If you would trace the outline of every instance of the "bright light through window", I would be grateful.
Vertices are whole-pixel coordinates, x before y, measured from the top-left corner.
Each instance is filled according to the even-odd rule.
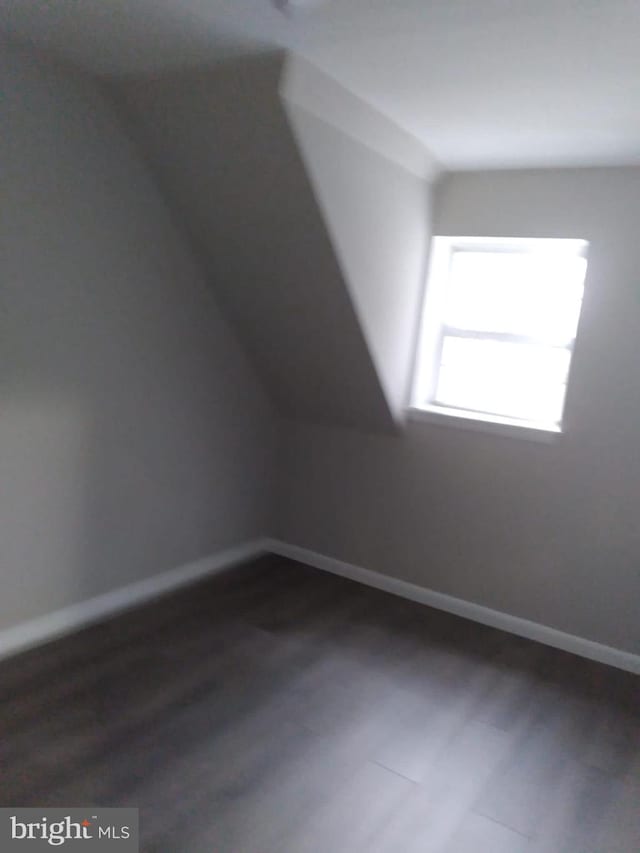
[[[572,352],[580,313],[586,269],[586,241],[577,240],[531,240],[435,237],[432,244],[432,255],[419,350],[413,406],[419,408],[471,414],[558,430],[561,423]]]

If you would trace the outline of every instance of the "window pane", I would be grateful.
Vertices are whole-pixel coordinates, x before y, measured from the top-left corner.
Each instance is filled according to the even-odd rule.
[[[435,398],[438,403],[472,410],[542,422],[558,423],[561,416],[571,352],[566,349],[463,338],[448,336],[444,340]]]
[[[523,253],[464,251],[455,251],[452,256],[444,319],[446,325],[469,330],[504,332],[533,337],[544,341],[566,343],[575,337],[583,292],[586,263],[584,258],[557,252]]]

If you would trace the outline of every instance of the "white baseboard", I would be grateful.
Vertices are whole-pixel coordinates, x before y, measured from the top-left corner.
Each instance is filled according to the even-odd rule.
[[[143,580],[68,606],[48,614],[20,624],[0,632],[0,659],[20,652],[109,617],[119,612],[150,600],[168,592],[256,557],[268,551],[266,539],[258,539],[227,548],[216,553]]]
[[[258,539],[228,548],[214,554],[143,580],[61,609],[0,632],[0,660],[104,619],[198,580],[269,552],[281,555],[317,568],[402,597],[590,659],[640,675],[640,656],[608,646],[537,623],[385,575],[297,546],[273,539]]]
[[[354,565],[298,546],[272,539],[265,542],[267,550],[280,555],[410,600],[414,601],[523,637],[590,659],[616,667],[640,675],[640,656],[629,652],[605,645],[500,611],[494,610],[481,605]]]

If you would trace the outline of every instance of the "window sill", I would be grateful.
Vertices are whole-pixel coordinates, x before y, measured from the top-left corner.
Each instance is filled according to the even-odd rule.
[[[408,412],[409,420],[449,426],[544,443],[553,443],[558,439],[562,432],[560,427],[556,425],[521,421],[503,417],[451,409],[441,406],[426,406],[424,407],[411,407]]]

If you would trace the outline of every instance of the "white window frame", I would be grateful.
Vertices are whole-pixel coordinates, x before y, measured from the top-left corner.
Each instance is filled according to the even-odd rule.
[[[564,250],[576,256],[586,257],[589,243],[583,239],[463,237],[437,236],[432,238],[430,257],[417,344],[409,415],[412,420],[423,420],[542,441],[552,441],[562,433],[566,395],[563,401],[563,409],[558,423],[539,422],[443,405],[434,400],[444,338],[448,335],[459,337],[510,342],[526,344],[543,342],[535,338],[499,332],[471,331],[448,326],[442,320],[452,254],[457,251],[485,251],[493,253],[526,252],[537,253],[551,248]],[[573,363],[575,337],[562,345],[569,353],[570,359],[567,389]]]

